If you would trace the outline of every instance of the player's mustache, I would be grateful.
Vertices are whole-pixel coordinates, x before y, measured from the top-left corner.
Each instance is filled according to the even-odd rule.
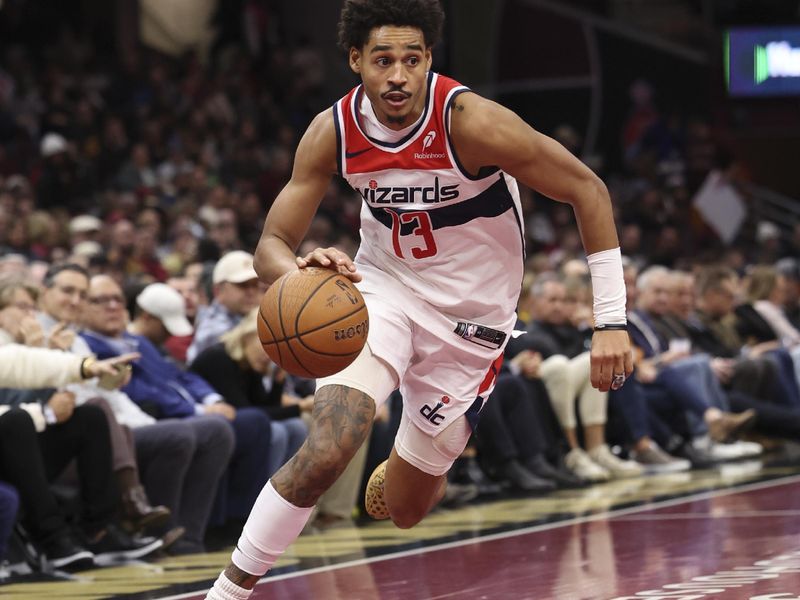
[[[411,97],[412,95],[411,93],[403,90],[404,89],[398,88],[394,88],[396,89],[391,89],[381,95],[383,99],[392,94],[396,94],[398,93],[403,95],[407,98]]]

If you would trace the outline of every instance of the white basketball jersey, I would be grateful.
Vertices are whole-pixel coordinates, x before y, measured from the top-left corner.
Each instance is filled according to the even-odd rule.
[[[469,89],[453,80],[431,72],[428,77],[427,99],[422,117],[405,137],[394,143],[387,143],[368,136],[361,122],[359,107],[364,92],[362,86],[356,87],[333,106],[337,138],[337,160],[340,173],[363,198],[361,213],[361,244],[355,260],[365,275],[361,288],[371,292],[369,271],[377,268],[393,277],[418,297],[454,319],[477,323],[509,332],[513,327],[524,267],[524,245],[523,222],[516,180],[496,167],[484,168],[478,176],[472,176],[463,169],[455,153],[449,134],[450,112],[457,95]]]

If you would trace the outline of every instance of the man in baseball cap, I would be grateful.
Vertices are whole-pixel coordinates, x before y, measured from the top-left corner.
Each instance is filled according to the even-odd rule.
[[[248,282],[258,278],[253,266],[253,255],[244,251],[236,250],[225,254],[216,264],[213,271],[212,280],[214,285],[226,282],[237,284]]]
[[[136,310],[134,319],[129,327],[129,332],[145,336],[156,346],[160,346],[171,336],[187,336],[193,332],[193,328],[186,317],[184,300],[180,293],[164,283],[154,283],[147,286],[136,298]]]
[[[222,334],[231,329],[251,310],[258,305],[263,290],[253,267],[253,254],[238,250],[227,253],[217,263],[212,272],[213,300],[209,306],[198,313],[195,324],[195,337],[187,352],[187,359],[190,363],[201,351],[217,342]]]

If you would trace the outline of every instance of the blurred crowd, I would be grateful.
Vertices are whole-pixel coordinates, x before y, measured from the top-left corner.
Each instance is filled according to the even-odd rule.
[[[0,463],[0,555],[40,568],[75,569],[161,553],[204,552],[215,529],[237,531],[264,483],[304,442],[315,383],[289,376],[268,360],[257,338],[255,309],[264,290],[253,269],[251,257],[272,199],[289,178],[295,145],[311,117],[335,99],[319,98],[324,77],[318,52],[307,46],[283,47],[255,56],[235,44],[212,54],[210,62],[143,54],[140,61],[111,68],[88,44],[65,33],[45,48],[8,44],[0,62]],[[625,262],[630,330],[636,346],[636,374],[621,390],[605,395],[589,385],[592,297],[586,262],[570,208],[523,190],[529,249],[517,329],[527,332],[510,342],[495,393],[484,410],[478,434],[451,471],[446,506],[513,491],[533,494],[655,473],[681,471],[760,455],[800,440],[800,271],[800,227],[786,239],[767,228],[732,246],[723,246],[693,210],[692,196],[715,168],[735,181],[739,165],[723,153],[703,119],[682,120],[660,116],[647,90],[633,87],[631,114],[622,131],[626,172],[605,174],[601,161],[585,159],[604,175],[614,199]],[[349,522],[359,512],[365,476],[389,454],[402,400],[395,395],[378,416],[374,433],[337,484],[324,496],[309,529]],[[358,243],[359,195],[333,182],[299,252],[332,244],[353,255]],[[579,155],[580,137],[567,125],[552,134]]]

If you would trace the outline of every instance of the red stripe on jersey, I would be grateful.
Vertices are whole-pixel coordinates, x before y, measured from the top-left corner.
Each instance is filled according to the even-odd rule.
[[[486,391],[491,388],[494,384],[503,362],[504,356],[501,354],[492,364],[487,372],[485,377],[478,389],[477,395],[480,396]]]
[[[387,168],[387,159],[392,168],[419,171],[455,168],[447,153],[447,130],[444,121],[444,105],[450,91],[462,85],[452,79],[438,75],[433,80],[433,100],[429,107],[428,120],[412,138],[400,144],[402,149],[396,150],[372,141],[364,135],[355,119],[358,118],[359,107],[353,105],[360,100],[359,87],[352,89],[341,101],[343,137],[346,145],[344,149],[345,172],[354,174],[379,171]]]

